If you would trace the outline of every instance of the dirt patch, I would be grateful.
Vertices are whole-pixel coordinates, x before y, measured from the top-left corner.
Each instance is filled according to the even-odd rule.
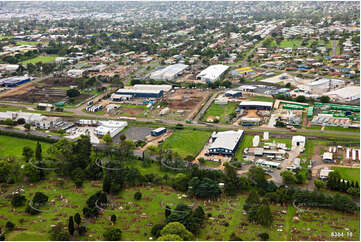
[[[243,117],[250,118],[260,118],[257,113],[258,110],[247,110],[247,114]]]

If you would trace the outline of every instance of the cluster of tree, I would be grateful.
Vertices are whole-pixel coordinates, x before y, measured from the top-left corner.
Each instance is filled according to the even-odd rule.
[[[25,210],[25,212],[31,215],[35,215],[40,213],[41,212],[40,208],[45,205],[47,204],[49,198],[48,197],[48,196],[41,192],[36,192],[32,200],[33,201],[29,201]]]
[[[338,210],[344,212],[352,213],[357,210],[357,206],[353,200],[349,197],[345,195],[341,195],[337,194],[332,197],[332,196],[316,191],[309,191],[305,190],[297,189],[292,186],[288,188],[282,186],[273,192],[266,193],[264,197],[271,203],[280,204],[290,204],[294,203],[300,206],[309,207],[326,207],[332,209]]]
[[[74,232],[77,231],[79,236],[81,236],[85,234],[86,232],[86,227],[85,225],[81,225],[81,217],[79,213],[77,213],[73,216],[75,217],[71,216],[70,216],[68,220],[68,231],[69,235],[74,236]],[[75,228],[74,221],[77,225]]]
[[[105,193],[101,191],[99,191],[97,192],[91,196],[89,198],[86,203],[88,205],[87,206],[83,208],[83,213],[84,217],[89,218],[93,217],[97,217],[99,214],[99,209],[107,207],[108,203],[108,201],[107,197]]]
[[[255,223],[260,224],[263,226],[269,226],[272,224],[273,220],[272,214],[268,203],[268,200],[265,198],[261,201],[256,191],[251,191],[251,192],[246,200],[243,209],[247,212],[248,218],[249,221]]]
[[[193,234],[198,234],[200,230],[204,223],[206,217],[202,207],[200,205],[194,210],[190,207],[182,203],[180,203],[173,209],[166,205],[165,212],[165,224],[157,224],[153,226],[151,232],[153,236],[159,240],[166,240],[165,236],[169,234],[175,234],[180,236],[181,240],[191,240],[194,238]],[[172,227],[180,229],[181,233],[170,232]]]
[[[32,50],[34,51],[28,51],[23,54],[16,54],[12,56],[13,55],[7,55],[2,58],[2,61],[11,64],[16,64],[23,61],[37,57],[39,54],[40,53],[36,50]]]
[[[360,189],[358,181],[355,182],[353,181],[342,179],[340,173],[337,171],[335,171],[330,173],[327,182],[327,188],[331,190],[339,191],[347,193],[353,196],[358,197],[360,193]]]
[[[306,182],[307,178],[311,178],[311,171],[307,169],[299,168],[298,168],[293,171],[286,170],[281,172],[280,174],[282,178],[284,184],[290,185],[291,184],[303,184]]]

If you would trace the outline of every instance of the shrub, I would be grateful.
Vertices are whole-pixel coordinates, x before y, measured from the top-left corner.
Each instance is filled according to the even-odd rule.
[[[137,191],[134,195],[134,199],[136,200],[140,200],[142,197],[142,193],[138,191],[138,193]]]

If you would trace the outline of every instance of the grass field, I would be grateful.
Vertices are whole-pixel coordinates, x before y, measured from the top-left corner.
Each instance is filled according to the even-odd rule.
[[[22,157],[22,150],[24,146],[29,146],[33,148],[35,150],[36,145],[37,141],[30,140],[26,139],[18,138],[7,136],[1,136],[0,134],[0,157],[13,156],[18,157]],[[40,142],[42,146],[42,151],[44,152],[50,147],[49,143]]]
[[[44,41],[45,42],[35,41],[18,41],[17,40],[16,45],[20,46],[21,45],[31,45],[36,46],[38,44],[47,44],[50,42]]]
[[[273,102],[274,99],[272,97],[258,96],[251,96],[246,98],[248,99],[246,100],[251,101],[258,101],[269,102]]]
[[[352,128],[335,127],[330,126],[326,126],[325,129],[325,130],[334,131],[348,132],[352,132],[359,133],[360,131],[360,129]]]
[[[172,208],[180,202],[191,206],[195,204],[202,206],[206,214],[210,214],[211,218],[206,220],[204,225],[196,239],[204,241],[215,240],[229,240],[231,233],[235,232],[242,240],[259,240],[258,233],[267,232],[270,236],[270,240],[338,240],[331,237],[331,232],[335,231],[346,233],[346,227],[353,235],[342,240],[358,240],[359,234],[359,214],[350,215],[324,209],[311,209],[301,212],[291,206],[284,207],[277,205],[270,205],[274,220],[273,224],[269,228],[247,222],[247,215],[243,213],[243,208],[247,195],[243,194],[230,198],[223,197],[216,201],[202,201],[179,197],[180,194],[169,187],[165,186],[155,187],[148,186],[143,187],[125,189],[118,195],[108,196],[109,204],[105,211],[96,219],[89,220],[86,236],[75,236],[72,240],[104,240],[102,235],[107,228],[114,227],[121,229],[122,233],[122,240],[149,240],[151,228],[154,224],[163,223],[165,219],[163,206],[168,205]],[[57,184],[55,178],[51,181],[31,185],[24,184],[24,195],[30,200],[37,191],[42,191],[49,197],[49,201],[54,200],[54,204],[42,207],[43,211],[39,215],[29,216],[24,212],[25,206],[12,210],[9,199],[0,200],[0,211],[1,217],[0,224],[2,228],[8,220],[16,224],[16,229],[6,234],[6,240],[49,240],[48,232],[51,226],[62,221],[66,227],[68,216],[72,216],[77,212],[81,213],[88,197],[101,189],[101,182],[86,182],[82,189],[76,189],[71,182],[65,181],[63,186]],[[140,191],[143,195],[141,200],[135,201],[133,197],[136,191]],[[111,224],[110,217],[113,213],[118,217],[115,225]],[[294,217],[298,217],[300,221],[294,221]],[[63,195],[63,199],[59,198],[59,194]]]
[[[164,148],[170,149],[177,153],[183,157],[190,155],[195,156],[200,152],[204,145],[207,141],[211,134],[211,131],[192,130],[188,129],[182,130],[176,130],[162,145],[163,149]]]
[[[208,117],[212,117],[214,120],[217,116],[220,118],[219,123],[228,123],[228,115],[235,111],[238,105],[237,103],[231,102],[225,105],[220,105],[213,103],[212,104],[207,110],[203,116],[202,119],[202,121],[206,121]]]
[[[341,176],[341,178],[348,180],[356,181],[360,182],[360,170],[359,168],[355,168],[337,167],[332,167],[332,169],[339,172]]]
[[[26,60],[21,62],[22,65],[25,65],[30,63],[35,64],[39,62],[45,63],[50,62],[56,61],[54,60],[59,56],[39,56],[28,60]]]
[[[252,146],[253,138],[253,136],[249,135],[244,135],[244,136],[240,145],[236,152],[235,156],[236,160],[241,161],[243,161],[243,151],[244,149]]]

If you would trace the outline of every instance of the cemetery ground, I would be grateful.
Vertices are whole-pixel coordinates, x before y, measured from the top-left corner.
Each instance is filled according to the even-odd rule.
[[[351,215],[332,210],[313,208],[302,211],[292,206],[271,205],[274,221],[272,226],[268,228],[253,224],[248,222],[247,216],[243,211],[243,206],[248,194],[243,194],[233,197],[222,197],[216,201],[206,201],[186,198],[168,186],[143,186],[125,189],[117,195],[108,196],[109,204],[97,219],[88,219],[87,232],[83,237],[75,235],[74,240],[103,240],[102,235],[107,228],[114,227],[122,229],[122,240],[148,240],[151,236],[150,230],[154,224],[163,223],[165,219],[165,205],[169,205],[173,210],[177,204],[182,202],[195,208],[200,204],[209,216],[200,232],[196,237],[197,240],[229,240],[232,232],[244,240],[258,240],[258,233],[267,232],[270,236],[270,240],[359,240],[359,213]],[[16,224],[15,230],[6,234],[7,240],[49,240],[48,232],[52,225],[62,222],[66,228],[69,215],[73,217],[76,212],[81,213],[82,208],[86,205],[86,200],[93,194],[102,189],[101,181],[85,183],[82,188],[76,188],[71,181],[66,181],[61,185],[55,177],[36,184],[24,184],[24,195],[30,200],[36,192],[40,191],[49,196],[49,205],[40,208],[45,211],[33,216],[25,214],[25,206],[13,209],[8,198],[0,199],[0,226],[3,227],[8,220]],[[133,197],[136,191],[142,192],[142,200],[136,201]],[[331,237],[332,232],[343,232],[345,236],[341,238]],[[118,217],[114,226],[110,220],[112,213]],[[82,215],[82,221],[85,221]]]

